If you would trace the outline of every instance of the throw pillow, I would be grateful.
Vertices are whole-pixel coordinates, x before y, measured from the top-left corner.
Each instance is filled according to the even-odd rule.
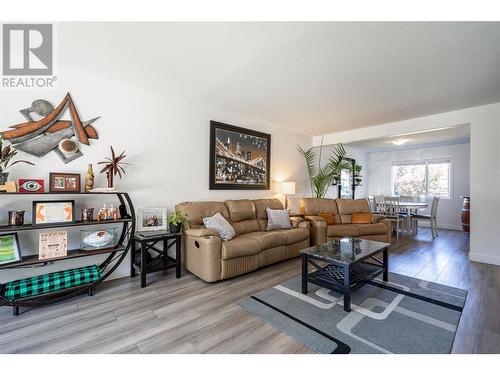
[[[266,209],[268,218],[267,231],[278,229],[288,229],[292,228],[290,217],[290,210],[275,210],[268,207]]]
[[[319,213],[318,216],[322,217],[326,222],[327,225],[332,225],[336,224],[335,215],[334,217],[333,213],[327,212],[323,213]]]
[[[372,222],[372,214],[370,213],[354,213],[353,215],[352,213],[351,223],[354,224],[371,224]]]
[[[203,222],[206,228],[215,230],[224,241],[228,241],[235,237],[236,235],[234,228],[231,225],[223,216],[223,215],[218,212],[216,214],[210,217],[203,218]]]

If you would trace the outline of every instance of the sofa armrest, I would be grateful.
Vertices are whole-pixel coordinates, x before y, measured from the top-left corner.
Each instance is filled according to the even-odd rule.
[[[317,216],[305,216],[305,219],[309,222],[310,226],[310,244],[314,246],[315,245],[319,245],[325,243],[327,240],[327,226],[326,222],[323,217]]]
[[[187,229],[184,234],[184,263],[187,270],[207,282],[213,282],[221,279],[222,244],[222,240],[215,231],[207,229]]]
[[[372,224],[378,223],[385,219],[386,217],[385,215],[379,214],[372,214]]]
[[[300,227],[305,228],[309,228],[310,225],[308,220],[307,220],[302,217],[291,217],[290,220],[293,228],[297,228]]]
[[[377,222],[385,224],[387,228],[387,237],[385,241],[383,241],[391,245],[392,239],[392,223],[390,219],[386,219],[385,217],[383,218],[382,218]]]
[[[202,228],[198,228],[200,229],[185,229],[184,234],[189,236],[196,237],[212,236],[219,237],[219,236],[218,232],[212,229]]]

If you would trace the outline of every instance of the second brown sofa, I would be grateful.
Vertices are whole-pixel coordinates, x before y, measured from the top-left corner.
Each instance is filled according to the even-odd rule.
[[[387,243],[391,243],[391,221],[387,219],[383,215],[373,214],[371,223],[367,224],[352,224],[352,214],[369,214],[371,211],[367,199],[337,199],[315,198],[302,198],[299,203],[301,211],[305,216],[305,218],[311,221],[311,243],[314,245],[321,244],[325,242],[346,237],[354,237]],[[318,215],[327,213],[332,213],[336,224],[327,225],[325,219]]]

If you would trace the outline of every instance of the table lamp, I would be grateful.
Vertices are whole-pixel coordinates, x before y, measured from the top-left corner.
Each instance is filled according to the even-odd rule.
[[[285,209],[287,209],[288,205],[288,195],[294,195],[295,193],[295,182],[281,182],[280,185],[280,190],[281,194],[285,195]]]

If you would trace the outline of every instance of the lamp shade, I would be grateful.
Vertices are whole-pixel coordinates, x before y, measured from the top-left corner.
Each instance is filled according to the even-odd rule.
[[[281,182],[280,187],[281,194],[287,195],[291,195],[295,194],[295,182]]]

